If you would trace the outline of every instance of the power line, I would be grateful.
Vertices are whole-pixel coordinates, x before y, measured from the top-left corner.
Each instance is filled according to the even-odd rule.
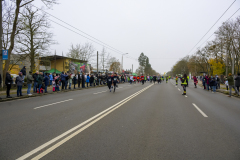
[[[204,34],[204,35],[198,42],[189,52],[188,54],[191,53],[191,52],[200,42],[207,34],[215,25],[222,17],[231,7],[236,1],[236,0],[226,9],[228,10],[225,10],[225,11],[220,17],[213,25],[207,32],[207,33]]]
[[[101,41],[94,37],[79,29],[75,27],[64,21],[49,13],[45,11],[40,8],[36,7],[35,5],[31,4],[32,6],[40,10],[49,15],[62,22],[75,29],[81,32],[94,39],[100,42],[106,46],[108,46],[109,49],[109,47],[123,54],[124,52],[118,50],[113,47],[112,47],[109,45]]]
[[[230,20],[240,9],[240,7],[229,19],[224,22],[226,22]],[[206,42],[207,42],[209,38],[210,40],[210,37],[211,37],[215,34],[213,33],[211,36],[199,46],[200,47]],[[219,26],[218,29],[220,28]]]

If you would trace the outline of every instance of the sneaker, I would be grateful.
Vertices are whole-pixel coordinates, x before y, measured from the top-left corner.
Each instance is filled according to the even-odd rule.
[[[32,96],[32,94],[28,94],[28,96]]]

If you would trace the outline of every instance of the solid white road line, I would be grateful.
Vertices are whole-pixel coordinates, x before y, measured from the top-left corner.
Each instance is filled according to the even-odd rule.
[[[93,123],[89,123],[93,120],[96,119],[94,123],[99,120],[108,114],[105,114],[106,112],[109,114],[111,110],[113,111],[115,107],[119,108],[119,107],[128,101],[135,97],[139,94],[151,87],[153,85],[149,85],[141,90],[126,98],[112,106],[103,111],[89,119],[76,126],[69,130],[65,132],[51,140],[47,142],[33,150],[18,158],[17,160],[23,160],[29,157],[43,149],[59,140],[60,139],[66,136],[72,132],[78,129],[88,123],[89,124],[84,127],[81,129],[77,131],[79,133],[93,124]],[[52,151],[52,150],[56,148],[55,144],[53,147],[55,146],[55,148],[50,148],[44,152],[43,151],[44,155],[42,153],[41,155],[43,156],[47,154]],[[63,142],[66,138],[64,139],[58,143],[56,144],[63,143],[66,141]],[[66,137],[69,139],[71,137],[71,138],[74,137],[70,135],[70,136]],[[39,158],[35,157],[35,159],[40,159],[39,154],[38,157]],[[76,135],[76,131],[75,133],[72,134]],[[47,151],[49,152],[46,152]]]
[[[50,104],[37,107],[33,108],[36,109],[37,109],[49,106],[61,103],[73,100],[74,99],[67,99],[69,100],[59,101],[61,102],[52,103]]]
[[[199,108],[198,108],[196,104],[192,103],[195,108],[205,117],[209,117]]]

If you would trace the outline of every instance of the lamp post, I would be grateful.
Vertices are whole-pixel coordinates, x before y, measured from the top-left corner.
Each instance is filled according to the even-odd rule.
[[[127,53],[123,54],[122,55],[122,63],[121,70],[124,70],[123,69],[123,55],[129,54]],[[122,72],[123,71],[121,71],[121,72]]]

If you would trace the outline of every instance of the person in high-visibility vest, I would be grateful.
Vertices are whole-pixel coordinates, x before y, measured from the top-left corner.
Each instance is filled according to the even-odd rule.
[[[166,83],[168,83],[168,76],[166,76]]]
[[[187,76],[188,81],[187,82],[187,88],[188,86],[189,76]]]
[[[188,83],[188,79],[186,74],[183,75],[185,76],[183,76],[181,85],[182,85],[184,91],[182,95],[186,95],[186,88]]]
[[[178,85],[178,76],[176,76],[176,85]]]

